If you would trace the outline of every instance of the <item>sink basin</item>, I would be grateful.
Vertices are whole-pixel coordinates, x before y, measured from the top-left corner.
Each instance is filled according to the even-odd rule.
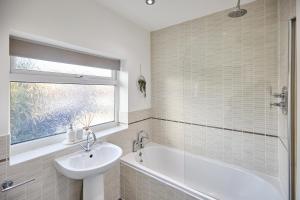
[[[92,146],[92,150],[88,152],[82,151],[70,154],[60,158],[55,159],[55,166],[58,172],[72,179],[83,179],[83,200],[104,200],[104,193],[103,174],[108,170],[117,162],[118,162],[122,154],[122,149],[115,145],[108,143],[99,143]]]
[[[118,146],[108,143],[98,143],[100,144],[95,144],[90,152],[86,152],[84,151],[78,152],[59,158],[55,160],[55,166],[58,171],[64,175],[72,179],[83,179],[90,176],[97,174],[102,174],[106,172],[110,167],[118,161],[122,154],[122,150]]]

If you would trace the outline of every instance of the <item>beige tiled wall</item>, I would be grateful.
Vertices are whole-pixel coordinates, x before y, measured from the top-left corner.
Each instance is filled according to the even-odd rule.
[[[81,188],[81,182],[77,181],[71,180],[57,173],[55,169],[53,164],[53,160],[58,157],[75,151],[80,149],[77,147],[70,149],[46,156],[16,165],[10,166],[8,161],[0,163],[0,183],[7,179],[12,180],[16,183],[19,183],[33,178],[37,179],[33,182],[4,193],[0,192],[1,200],[37,200],[41,199],[50,200],[57,200],[61,199],[68,200],[74,200],[78,199],[79,200]],[[8,136],[2,136],[0,140],[7,140]],[[4,147],[8,149],[8,146]]]
[[[128,118],[129,118],[128,122],[129,124],[137,122],[141,120],[143,120],[151,118],[151,109],[145,109],[147,110],[136,111],[130,112]]]
[[[241,18],[232,19],[227,16],[228,11],[223,11],[157,31],[152,33],[152,109],[153,117],[222,128],[239,130],[239,132],[208,128],[163,121],[153,122],[159,124],[153,132],[155,141],[173,146],[188,149],[195,152],[266,173],[278,177],[278,149],[277,145],[278,127],[278,108],[270,108],[270,87],[274,91],[278,91],[278,83],[279,59],[278,55],[279,45],[278,0],[258,0],[243,7],[248,10],[248,14]],[[260,135],[248,134],[247,132],[262,134]]]
[[[53,164],[53,160],[56,158],[75,151],[81,150],[79,146],[73,148],[58,152],[33,160],[21,164],[10,166],[8,162],[0,162],[0,184],[6,179],[12,179],[16,183],[33,178],[37,179],[34,182],[5,193],[0,192],[0,199],[3,200],[74,200],[80,200],[80,194],[82,185],[82,181],[75,181],[65,177],[56,171]],[[132,150],[132,142],[136,137],[137,132],[141,130],[146,130],[150,135],[151,120],[147,120],[129,125],[129,129],[103,139],[121,147],[125,155]],[[116,200],[120,198],[120,165],[117,165],[105,174],[105,200]],[[2,136],[0,139],[0,160],[8,157],[8,136]],[[129,113],[129,118],[140,120],[138,116],[145,116],[145,113],[150,113],[149,110],[139,112]]]
[[[278,151],[277,143],[278,139],[275,137],[266,137],[261,135],[249,134],[235,131],[215,129],[215,128],[204,127],[179,123],[153,119],[152,122],[152,137],[153,141],[159,143],[181,149],[192,153],[227,162],[228,163],[239,165],[248,169],[259,171],[276,177],[278,173]],[[187,166],[189,163],[185,163]]]

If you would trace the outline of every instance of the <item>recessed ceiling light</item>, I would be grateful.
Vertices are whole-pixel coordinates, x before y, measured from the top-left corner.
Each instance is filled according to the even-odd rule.
[[[155,0],[146,0],[146,4],[148,5],[152,5],[155,4]]]

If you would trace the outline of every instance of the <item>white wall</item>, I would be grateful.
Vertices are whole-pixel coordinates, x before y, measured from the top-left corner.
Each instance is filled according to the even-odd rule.
[[[136,85],[136,80],[139,74],[139,65],[142,64],[142,70],[148,81],[148,86],[151,85],[150,81],[150,33],[134,24],[120,17],[92,0],[0,0],[0,104],[0,135],[8,133],[9,129],[9,42],[9,34],[16,32],[23,33],[69,44],[89,49],[100,53],[100,54],[124,59],[123,71],[128,72],[128,103],[126,98],[122,98],[122,111],[133,111],[145,109],[151,107],[150,92],[151,88],[148,87],[149,95],[145,100],[138,92]],[[121,84],[127,88],[127,78]]]

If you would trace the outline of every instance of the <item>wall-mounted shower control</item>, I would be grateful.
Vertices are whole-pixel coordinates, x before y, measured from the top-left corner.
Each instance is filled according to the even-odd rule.
[[[276,106],[274,107],[280,107],[282,111],[282,112],[285,116],[288,112],[288,91],[287,87],[284,86],[281,93],[275,93],[273,94],[271,89],[271,96],[275,98],[279,98],[280,100],[280,102],[276,103],[270,103],[271,108],[272,107]]]

